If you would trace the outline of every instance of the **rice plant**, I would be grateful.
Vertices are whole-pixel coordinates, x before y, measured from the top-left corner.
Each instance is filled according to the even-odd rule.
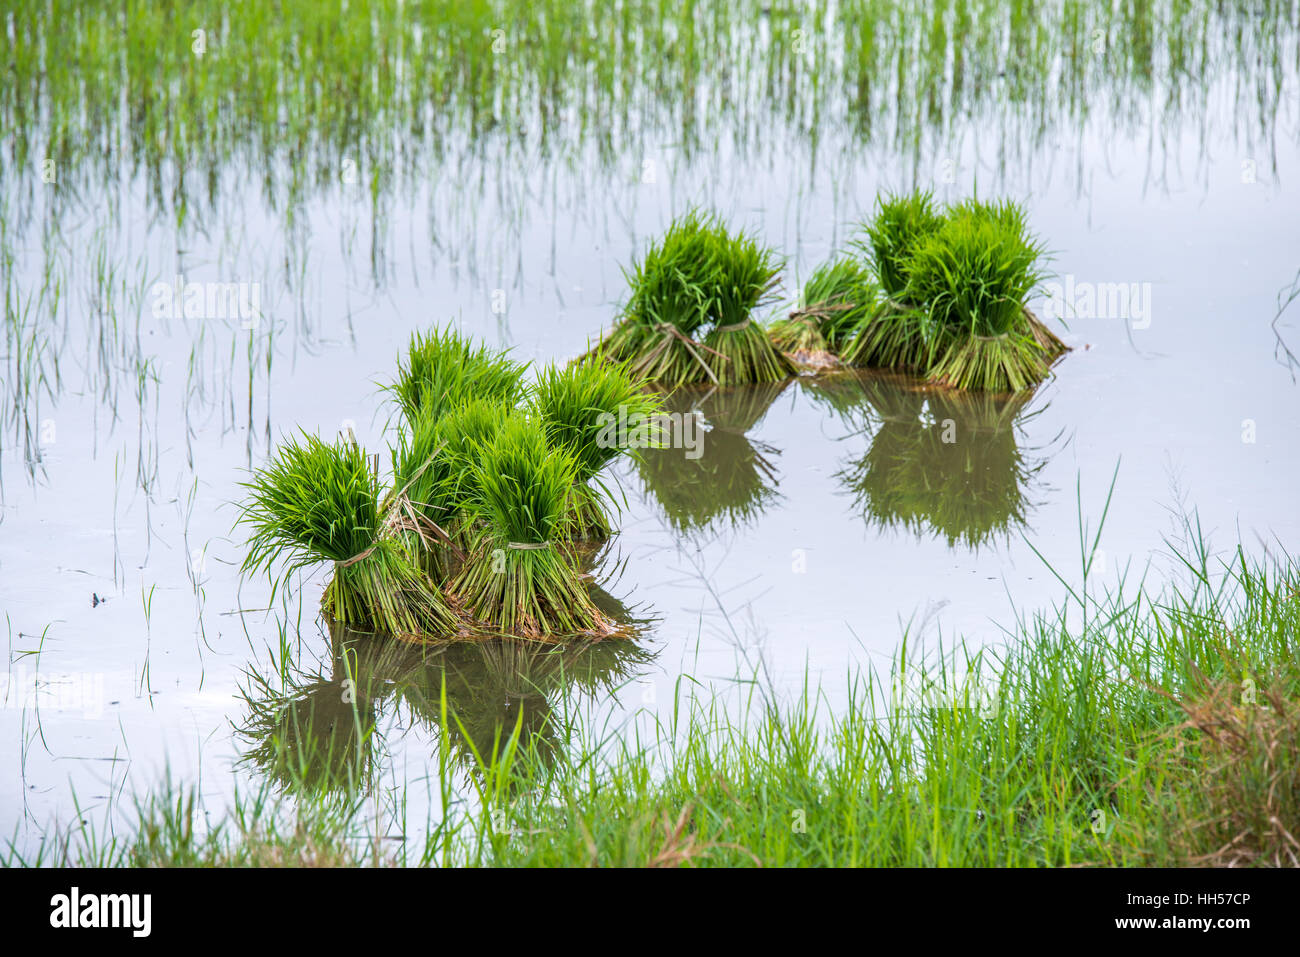
[[[594,540],[608,538],[613,528],[603,500],[614,501],[609,489],[599,482],[598,476],[615,458],[631,450],[620,442],[630,441],[636,446],[649,447],[661,443],[656,416],[662,409],[662,403],[646,389],[646,382],[632,374],[624,365],[584,364],[562,369],[548,367],[540,374],[533,390],[533,407],[545,429],[550,447],[569,451],[578,467],[570,507],[572,535],[577,539]],[[630,434],[619,436],[620,425]]]
[[[403,531],[410,550],[420,557],[422,566],[437,581],[445,581],[463,554],[456,540],[461,515],[463,462],[451,449],[451,435],[460,435],[464,405],[440,416],[427,409],[420,409],[408,427],[399,427],[396,442],[390,453],[395,486],[384,508]]]
[[[781,265],[776,254],[745,233],[731,234],[716,216],[692,210],[675,220],[667,230],[625,274],[631,290],[618,323],[583,359],[629,363],[633,373],[672,389],[685,384],[772,381],[789,376],[793,368],[753,324],[752,313],[769,300]]]
[[[286,575],[320,564],[333,563],[333,573],[321,603],[326,614],[348,625],[397,634],[444,634],[456,631],[456,621],[442,594],[415,564],[381,514],[379,482],[365,453],[354,443],[328,444],[306,433],[301,442],[292,439],[281,445],[274,459],[243,486],[249,491],[239,521],[251,529],[249,549],[242,566],[245,573],[282,567]]]
[[[1063,342],[1032,315],[1024,303],[1042,277],[1043,245],[1029,233],[1024,208],[1012,201],[963,200],[940,213],[928,192],[922,191],[881,199],[875,219],[866,226],[865,249],[887,298],[862,323],[856,338],[844,351],[844,359],[853,364],[912,372],[940,384],[971,391],[1016,392],[1031,388],[1045,377],[1052,361],[1066,350]]]
[[[712,238],[715,272],[711,294],[715,304],[712,314],[713,324],[704,339],[704,347],[719,360],[715,366],[717,384],[725,386],[783,381],[795,371],[790,361],[775,349],[765,333],[752,319],[755,310],[770,302],[781,266],[778,257],[747,234],[729,235],[718,225]]]
[[[918,190],[901,194],[888,194],[878,199],[875,217],[864,226],[865,240],[859,243],[859,248],[866,253],[881,287],[887,296],[897,300],[904,299],[907,294],[913,255],[920,242],[937,232],[944,222],[944,215],[936,207],[932,192]]]
[[[471,466],[474,489],[472,507],[483,524],[476,534],[472,552],[451,587],[479,620],[505,633],[527,637],[609,632],[609,624],[593,605],[563,545],[570,534],[570,503],[580,467],[570,451],[550,447],[543,424],[518,413],[503,413],[495,436],[475,448],[476,459]]]
[[[408,422],[414,422],[422,410],[436,417],[461,402],[479,399],[515,406],[523,397],[523,379],[528,367],[511,359],[505,353],[472,343],[449,326],[426,334],[415,332],[410,342],[404,362],[399,361],[398,379],[388,387]]]
[[[443,484],[440,489],[441,503],[450,514],[447,528],[457,549],[464,553],[472,547],[475,531],[482,523],[473,508],[478,492],[474,468],[481,447],[492,440],[503,423],[515,410],[499,402],[485,399],[472,399],[452,406],[433,422],[434,440],[440,450],[441,461],[436,467],[437,476]],[[461,556],[453,553],[455,559],[460,560]]]
[[[926,305],[926,335],[936,351],[936,360],[928,372],[931,379],[963,389],[999,392],[1022,391],[1038,382],[1047,375],[1048,356],[1033,335],[1026,320],[1024,302],[1043,277],[1038,264],[1044,253],[1043,246],[1028,233],[1023,212],[1014,202],[984,203],[969,201],[954,208],[940,229],[918,242],[909,269],[908,298]]]
[[[838,355],[854,338],[868,317],[874,313],[880,302],[880,291],[867,268],[854,258],[843,257],[819,266],[804,285],[800,306],[785,319],[779,320],[769,327],[769,336],[777,350],[800,357],[814,357],[820,354]]]

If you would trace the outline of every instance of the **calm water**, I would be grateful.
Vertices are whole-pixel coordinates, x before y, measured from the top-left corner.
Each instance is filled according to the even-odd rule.
[[[808,138],[686,156],[668,136],[609,170],[591,154],[566,163],[498,163],[472,152],[441,176],[400,184],[378,218],[363,187],[344,184],[309,200],[290,229],[251,189],[229,189],[218,208],[182,229],[150,215],[139,177],[116,189],[113,207],[89,195],[54,225],[13,236],[15,286],[26,296],[40,291],[47,250],[68,270],[63,321],[9,334],[0,536],[0,601],[7,620],[8,681],[0,718],[0,831],[28,848],[50,821],[107,820],[113,807],[172,773],[219,809],[235,788],[277,773],[258,764],[268,730],[294,711],[313,713],[340,755],[355,747],[350,710],[328,717],[351,673],[382,734],[367,745],[367,764],[381,780],[418,782],[434,760],[441,676],[474,741],[523,712],[525,728],[544,737],[549,712],[578,708],[615,727],[669,706],[680,674],[722,684],[757,670],[774,696],[795,694],[807,671],[836,699],[846,665],[886,664],[904,634],[999,642],[1015,613],[1059,602],[1065,592],[1034,551],[1077,580],[1080,514],[1095,527],[1118,463],[1118,482],[1101,543],[1104,578],[1128,566],[1159,579],[1191,509],[1216,547],[1300,548],[1295,476],[1300,472],[1300,391],[1285,349],[1300,351],[1300,303],[1276,317],[1300,264],[1300,109],[1294,70],[1265,123],[1243,120],[1239,76],[1208,90],[1209,111],[1146,122],[1112,116],[1100,102],[1087,121],[1018,148],[1021,124],[994,111],[947,122],[939,147],[922,155],[859,146],[833,127]],[[300,428],[330,436],[349,424],[368,448],[381,449],[388,410],[378,392],[411,330],[446,321],[536,361],[566,360],[609,323],[623,293],[622,266],[688,204],[706,203],[787,253],[786,292],[849,237],[880,191],[916,182],[947,198],[995,192],[1024,200],[1071,303],[1066,355],[1047,384],[1025,400],[958,399],[880,374],[793,381],[779,387],[674,396],[706,425],[700,460],[670,449],[615,469],[627,499],[619,533],[598,567],[608,602],[647,622],[635,646],[582,648],[544,657],[501,646],[418,649],[333,635],[316,617],[320,575],[272,603],[265,582],[239,579],[243,543],[232,527],[246,469],[263,461],[277,437]],[[256,283],[262,321],[172,315],[153,289],[180,274],[189,282]],[[15,353],[21,341],[43,344],[44,385],[23,380]]]

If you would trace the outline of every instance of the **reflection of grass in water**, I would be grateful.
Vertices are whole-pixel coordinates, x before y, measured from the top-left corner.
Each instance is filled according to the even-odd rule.
[[[789,385],[788,381],[722,389],[681,389],[668,396],[664,405],[669,411],[687,414],[697,410],[712,427],[701,435],[702,453],[695,459],[686,458],[686,450],[679,448],[645,450],[637,459],[637,469],[646,492],[658,500],[671,524],[679,533],[719,525],[744,525],[756,519],[779,495],[776,489],[778,477],[774,459],[780,451],[746,436]]]
[[[977,548],[1004,537],[1024,524],[1029,506],[1026,496],[1028,483],[1045,463],[1029,463],[1018,445],[1017,419],[1030,397],[998,397],[985,394],[966,395],[939,390],[920,391],[868,377],[863,386],[879,423],[866,454],[838,475],[869,523],[885,529],[902,528],[919,535],[929,530],[953,546]]]
[[[260,171],[265,195],[295,200],[343,181],[378,197],[463,145],[491,139],[507,149],[574,161],[574,142],[591,142],[603,166],[624,164],[631,140],[671,129],[687,151],[729,126],[742,142],[767,129],[777,142],[795,132],[815,139],[822,128],[847,128],[856,139],[922,150],[925,134],[996,107],[1040,142],[1059,141],[1061,127],[1084,122],[1104,100],[1119,117],[1163,120],[1204,115],[1211,83],[1232,69],[1249,78],[1237,90],[1243,106],[1271,118],[1281,94],[1277,77],[1289,66],[1297,29],[1289,4],[1272,0],[1243,7],[1210,3],[1093,5],[845,0],[820,21],[802,3],[749,0],[727,5],[632,0],[616,5],[548,0],[495,0],[470,6],[448,2],[348,4],[286,0],[271,10],[255,2],[189,4],[182,20],[167,6],[134,5],[124,20],[115,4],[53,1],[15,16],[6,53],[12,71],[0,90],[0,124],[13,133],[12,167],[35,170],[45,156],[57,164],[60,187],[74,187],[82,164],[110,178],[129,168],[145,170],[154,202],[181,207],[217,202],[221,167],[238,158]],[[768,122],[754,123],[755,103]]]
[[[387,709],[400,705],[416,721],[435,734],[445,731],[453,751],[467,768],[490,759],[498,742],[509,737],[518,723],[523,755],[552,761],[558,738],[554,709],[559,701],[575,696],[593,699],[610,696],[652,660],[653,653],[626,638],[557,644],[501,639],[472,642],[414,642],[362,634],[332,624],[331,675],[299,673],[291,664],[272,676],[250,669],[243,693],[247,713],[237,732],[249,745],[242,758],[288,793],[357,795],[373,785],[379,770],[379,718]],[[447,717],[443,721],[444,687]]]

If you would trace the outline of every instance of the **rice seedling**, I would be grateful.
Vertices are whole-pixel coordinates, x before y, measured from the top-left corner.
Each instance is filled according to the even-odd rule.
[[[774,382],[788,378],[794,371],[793,364],[775,349],[761,328],[753,320],[753,313],[770,300],[782,264],[771,250],[760,246],[754,238],[744,233],[731,237],[718,225],[712,238],[716,274],[712,281],[711,296],[715,304],[711,314],[713,324],[704,339],[704,346],[720,360],[715,366],[717,384],[722,386]]]
[[[436,417],[458,404],[477,399],[513,406],[523,399],[523,379],[528,367],[509,358],[505,353],[474,344],[450,327],[425,334],[417,333],[412,336],[404,363],[400,361],[397,380],[388,387],[408,422],[413,422],[423,410]]]
[[[693,210],[675,220],[662,237],[625,273],[631,292],[617,325],[581,360],[627,362],[635,374],[670,389],[693,383],[722,384],[780,380],[792,373],[792,365],[774,349],[752,318],[753,311],[769,302],[781,265],[776,255],[745,233],[731,234],[716,216]]]
[[[783,319],[774,322],[769,328],[769,337],[776,348],[804,364],[833,366],[842,349],[852,341],[864,323],[879,305],[880,292],[869,271],[854,258],[844,257],[819,266],[804,285],[800,306]]]
[[[613,530],[604,502],[614,502],[612,493],[597,477],[614,459],[639,447],[656,447],[662,442],[656,417],[663,404],[647,390],[647,383],[621,365],[587,363],[561,369],[551,366],[542,371],[533,389],[532,405],[546,432],[551,448],[566,450],[576,462],[576,478],[570,501],[570,527],[574,539],[597,540],[607,538]],[[627,434],[619,436],[620,423],[626,426]],[[631,448],[619,444],[620,440],[634,443]]]
[[[1051,363],[1066,346],[1029,311],[1024,303],[1043,276],[1039,266],[1045,250],[1029,233],[1024,209],[1010,200],[987,202],[969,198],[939,213],[927,191],[882,199],[863,245],[888,296],[861,326],[861,330],[843,355],[852,364],[914,372],[934,382],[972,391],[1015,392],[1031,388],[1046,376]]]
[[[460,530],[464,458],[452,452],[450,435],[462,437],[466,406],[460,406],[450,412],[438,414],[426,408],[417,412],[409,427],[399,427],[396,442],[390,453],[394,483],[392,494],[384,501],[383,510],[406,537],[408,549],[419,557],[426,572],[436,581],[445,581],[464,556],[455,536]],[[485,405],[490,411],[495,408],[489,403],[472,403]]]
[[[506,634],[537,638],[584,633],[605,635],[613,629],[593,605],[563,546],[570,534],[570,504],[579,467],[571,452],[550,447],[542,424],[519,413],[502,413],[498,431],[489,441],[475,446],[476,460],[471,466],[474,489],[471,507],[483,525],[476,531],[471,553],[451,586],[476,618]]]
[[[970,201],[954,208],[940,229],[918,242],[911,260],[906,296],[927,306],[927,335],[937,352],[935,364],[928,370],[929,378],[963,389],[998,392],[1021,391],[1039,382],[1047,373],[1048,357],[1028,327],[1024,302],[1043,277],[1038,265],[1044,251],[1042,245],[1027,233],[1023,211],[1012,202],[990,204]]]
[[[928,189],[879,197],[874,218],[864,226],[865,238],[858,246],[866,255],[885,294],[896,300],[906,300],[913,256],[919,244],[939,230],[945,220],[943,213],[936,207],[933,195]]]
[[[402,541],[381,513],[379,483],[364,452],[353,443],[329,444],[305,433],[302,440],[291,439],[281,445],[271,462],[252,476],[239,521],[250,528],[249,548],[243,563],[243,572],[265,571],[268,575],[279,565],[287,576],[318,564],[333,563],[333,573],[321,602],[326,614],[349,625],[397,634],[447,634],[456,632],[456,621],[442,594],[410,557]]]

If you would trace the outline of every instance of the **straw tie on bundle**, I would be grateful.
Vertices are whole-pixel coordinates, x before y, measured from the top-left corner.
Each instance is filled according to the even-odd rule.
[[[706,345],[695,341],[670,322],[662,322],[654,325],[653,330],[661,334],[660,341],[636,361],[635,367],[640,370],[651,370],[655,368],[655,364],[673,344],[674,340],[680,342],[686,351],[695,361],[701,371],[714,383],[718,384],[719,380],[714,371],[698,350],[703,350],[712,354],[722,360],[727,361],[729,357]]]
[[[250,494],[240,521],[251,528],[250,548],[242,567],[245,572],[283,565],[287,575],[320,563],[333,562],[333,573],[321,601],[324,611],[342,623],[389,633],[438,635],[457,631],[456,619],[436,586],[416,564],[393,532],[392,523],[381,508],[379,484],[366,454],[352,442],[332,445],[306,434],[302,443],[290,440],[282,444],[274,458],[245,485]]]

